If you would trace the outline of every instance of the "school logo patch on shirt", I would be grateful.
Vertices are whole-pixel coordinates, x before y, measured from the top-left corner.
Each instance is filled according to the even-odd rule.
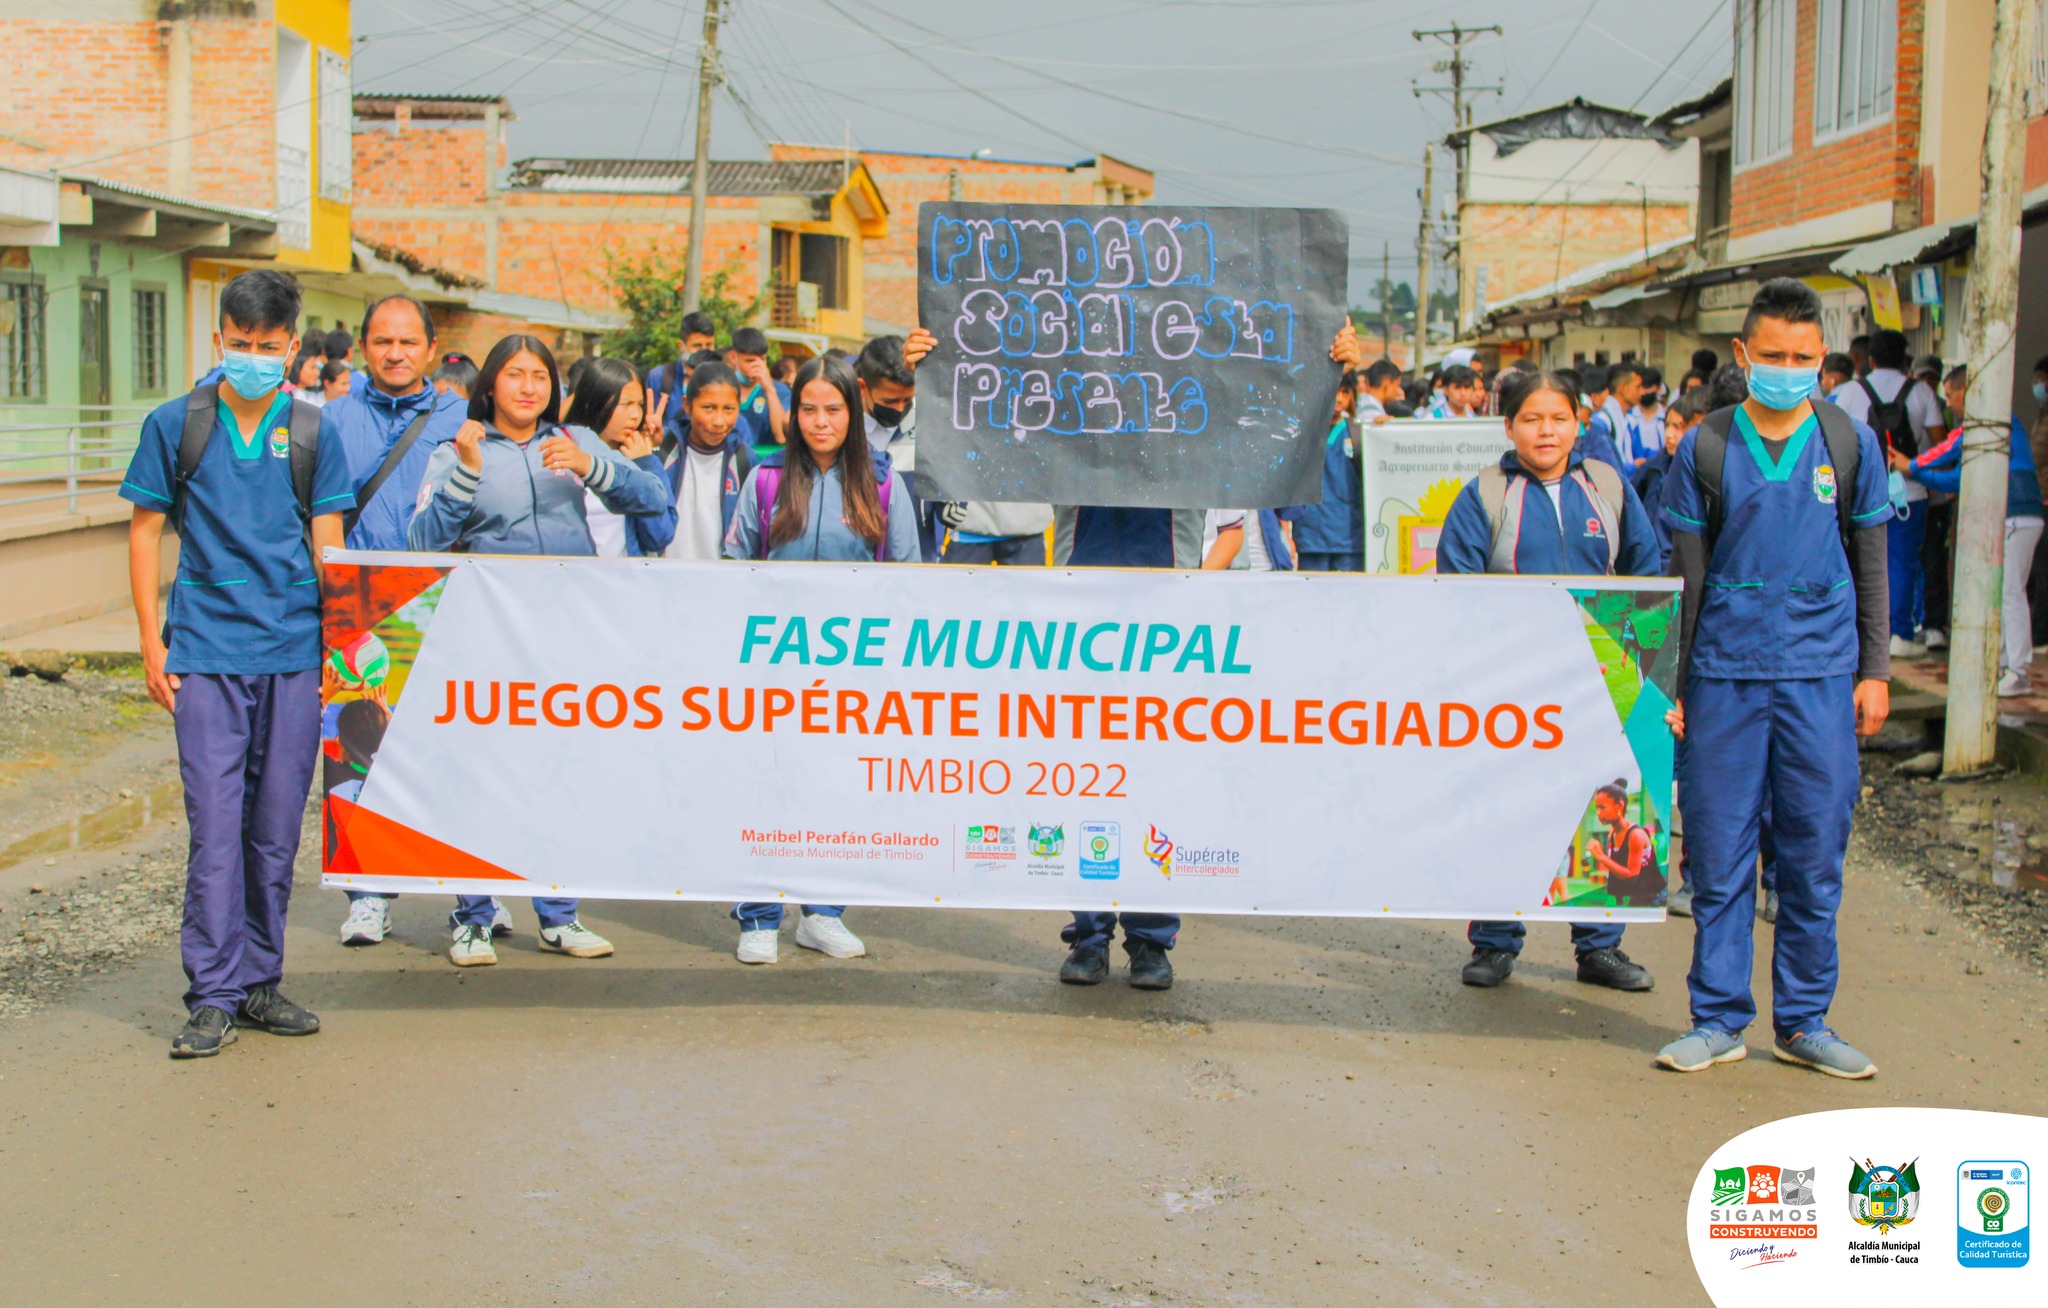
[[[278,426],[272,431],[270,439],[270,451],[274,457],[285,458],[289,455],[290,434],[288,426]]]
[[[1597,517],[1589,517],[1586,521],[1585,536],[1594,537],[1604,536],[1602,525]]]
[[[1835,503],[1837,495],[1837,484],[1834,470],[1831,465],[1823,464],[1815,469],[1813,479],[1814,492],[1817,500],[1822,504],[1831,505]]]

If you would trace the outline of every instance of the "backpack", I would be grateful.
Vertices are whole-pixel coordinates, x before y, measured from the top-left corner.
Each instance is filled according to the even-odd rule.
[[[1910,458],[1920,453],[1908,409],[1908,400],[1914,388],[1922,383],[1916,378],[1909,378],[1891,402],[1882,401],[1874,387],[1866,377],[1856,381],[1868,399],[1868,424],[1879,437],[1887,451],[1894,450]]]
[[[757,516],[759,524],[757,558],[766,559],[768,550],[768,526],[772,510],[781,482],[784,464],[779,461],[759,464],[755,480]],[[874,549],[877,563],[889,561],[885,558],[888,544],[888,518],[893,476],[885,474],[878,476],[878,496],[883,522],[882,536]]]
[[[197,470],[209,442],[219,403],[218,382],[199,384],[189,395],[177,456],[177,467],[173,489],[172,516],[181,529],[185,487]],[[291,483],[298,503],[306,544],[311,552],[310,524],[312,495],[321,409],[294,398],[289,409],[289,456]]]
[[[1499,572],[1513,572],[1513,546],[1519,535],[1521,504],[1519,497],[1511,510],[1507,504],[1510,478],[1498,463],[1481,470],[1477,479],[1481,503],[1487,513],[1491,529],[1490,572],[1500,563]],[[1607,540],[1607,573],[1612,575],[1620,550],[1620,524],[1624,513],[1625,493],[1619,472],[1602,460],[1586,459],[1566,476],[1578,476],[1593,493],[1591,497]],[[1511,533],[1505,530],[1511,516],[1516,530]]]
[[[1710,560],[1724,520],[1723,476],[1735,405],[1707,414],[1695,432],[1695,475],[1705,511],[1707,552]],[[1860,447],[1852,420],[1838,406],[1824,402],[1811,405],[1821,430],[1836,477],[1837,491],[1835,502],[1839,533],[1846,556],[1850,551],[1849,543],[1854,529],[1852,520],[1853,492],[1860,473]]]

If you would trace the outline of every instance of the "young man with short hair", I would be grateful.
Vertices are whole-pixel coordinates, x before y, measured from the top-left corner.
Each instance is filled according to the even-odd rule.
[[[285,1035],[312,1034],[319,1018],[280,995],[285,920],[304,809],[321,746],[319,551],[343,544],[342,513],[353,501],[345,456],[314,410],[282,390],[286,365],[298,349],[299,287],[285,274],[262,268],[240,274],[222,291],[216,345],[223,375],[149,414],[119,494],[135,505],[129,533],[130,579],[149,694],[173,715],[190,837],[181,944],[189,1019],[170,1046],[174,1059],[215,1056],[244,1027]],[[162,535],[174,516],[181,548],[167,618],[159,610]]]
[[[1632,464],[1624,459],[1619,445],[1624,438],[1624,407],[1612,391],[1613,376],[1623,365],[1609,366],[1597,364],[1586,365],[1581,376],[1587,403],[1591,411],[1582,443],[1585,457],[1601,460],[1619,471],[1632,471]]]
[[[752,446],[783,444],[791,400],[789,388],[770,376],[766,359],[768,344],[765,334],[758,328],[745,327],[734,330],[725,360],[740,376],[744,389],[741,397],[739,430]]]
[[[1400,367],[1384,357],[1369,366],[1360,374],[1357,399],[1360,425],[1377,425],[1394,416],[1393,407],[1403,403],[1405,395]]]
[[[650,369],[643,379],[647,394],[647,412],[653,415],[661,404],[660,396],[668,397],[662,415],[663,429],[680,440],[681,416],[685,409],[683,396],[693,355],[716,349],[716,324],[709,314],[697,311],[685,315],[681,321],[676,358]]]
[[[1908,375],[1910,362],[1909,343],[1901,331],[1880,329],[1868,338],[1869,371],[1829,397],[1854,420],[1870,426],[1885,449],[1911,459],[1931,448],[1945,431],[1944,413],[1933,388]],[[1889,526],[1890,652],[1893,657],[1924,658],[1943,633],[1929,630],[1925,642],[1920,637],[1925,617],[1923,550],[1929,520],[1927,487],[1909,478],[1904,483],[1905,510],[1892,518]]]
[[[1876,733],[1888,713],[1886,522],[1891,517],[1885,455],[1871,431],[1858,429],[1839,408],[1810,400],[1824,353],[1819,296],[1797,280],[1765,281],[1753,300],[1734,350],[1749,379],[1747,401],[1712,413],[1680,441],[1665,488],[1663,511],[1673,536],[1672,572],[1685,580],[1678,706],[1668,716],[1681,744],[1677,762],[1696,935],[1689,985],[1692,1029],[1660,1050],[1656,1062],[1675,1071],[1696,1072],[1747,1056],[1742,1033],[1758,1014],[1751,990],[1760,827],[1768,810],[1775,844],[1779,910],[1773,936],[1773,1053],[1781,1060],[1850,1080],[1873,1076],[1876,1066],[1826,1024],[1840,974],[1836,930],[1844,859],[1860,784],[1857,737]]]
[[[1442,389],[1427,416],[1434,419],[1466,419],[1481,416],[1480,410],[1485,401],[1485,386],[1478,373],[1468,364],[1451,364],[1443,369],[1440,375]]]

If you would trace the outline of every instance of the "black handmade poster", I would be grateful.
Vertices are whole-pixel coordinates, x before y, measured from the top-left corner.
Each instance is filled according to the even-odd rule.
[[[924,203],[919,209],[919,318],[939,343],[918,368],[915,492],[921,499],[1190,508],[1273,508],[1321,501],[1323,450],[1341,369],[1327,355],[1346,317],[1348,233],[1340,215],[1323,210]]]

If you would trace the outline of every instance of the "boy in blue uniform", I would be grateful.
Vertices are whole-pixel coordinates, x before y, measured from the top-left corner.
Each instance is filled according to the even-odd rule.
[[[1348,370],[1340,381],[1331,427],[1325,438],[1323,498],[1320,503],[1301,506],[1293,518],[1298,567],[1304,571],[1336,571],[1359,572],[1363,570],[1363,495],[1357,431],[1351,410],[1359,403],[1360,376]]]
[[[1096,985],[1108,978],[1108,950],[1121,923],[1130,962],[1129,982],[1136,989],[1164,990],[1173,986],[1174,974],[1168,954],[1176,942],[1181,917],[1177,914],[1076,911],[1060,937],[1071,949],[1058,974],[1065,984]],[[1173,568],[1176,564],[1176,518],[1184,509],[1082,506],[1075,515],[1070,553],[1063,564],[1072,566]],[[1330,347],[1330,358],[1348,373],[1355,370],[1363,359],[1353,325],[1347,320]],[[904,341],[905,364],[912,369],[937,346],[937,338],[920,326]]]
[[[1713,413],[1681,440],[1665,488],[1663,512],[1673,532],[1672,571],[1686,581],[1679,705],[1669,716],[1683,743],[1677,760],[1697,936],[1689,984],[1693,1029],[1658,1053],[1659,1065],[1688,1073],[1747,1056],[1742,1033],[1757,1014],[1750,986],[1759,830],[1769,807],[1780,909],[1774,931],[1773,994],[1774,1053],[1780,1060],[1853,1080],[1875,1075],[1876,1066],[1826,1025],[1840,970],[1835,931],[1844,856],[1860,782],[1856,736],[1876,733],[1888,713],[1887,467],[1877,440],[1835,406],[1809,402],[1824,352],[1818,295],[1798,281],[1776,278],[1760,287],[1734,350],[1748,373],[1749,399]]]
[[[740,432],[752,447],[782,444],[791,400],[789,388],[769,375],[766,361],[767,339],[760,329],[744,326],[733,333],[725,361],[742,379],[743,390],[740,407]]]
[[[285,917],[304,809],[321,744],[319,550],[342,545],[342,514],[354,501],[346,457],[316,411],[282,391],[286,363],[295,354],[300,295],[296,282],[270,269],[237,276],[222,293],[218,333],[223,377],[159,408],[146,420],[120,494],[135,505],[130,532],[131,586],[150,695],[174,716],[190,838],[181,944],[190,1018],[171,1044],[173,1058],[209,1057],[234,1040],[237,1025],[292,1036],[317,1032],[319,1019],[279,994]],[[166,623],[159,624],[158,585],[162,528],[174,513],[182,546]]]
[[[1608,463],[1588,460],[1578,447],[1577,387],[1566,377],[1551,373],[1518,375],[1503,387],[1501,405],[1507,434],[1515,449],[1466,484],[1448,512],[1438,546],[1438,574],[1657,575],[1661,559],[1649,518],[1632,489]],[[1647,991],[1655,984],[1650,973],[1619,949],[1624,929],[1615,923],[1574,923],[1571,927],[1579,981],[1625,991]],[[1472,952],[1460,975],[1464,985],[1495,988],[1509,978],[1527,932],[1519,921],[1480,921],[1467,926]]]

